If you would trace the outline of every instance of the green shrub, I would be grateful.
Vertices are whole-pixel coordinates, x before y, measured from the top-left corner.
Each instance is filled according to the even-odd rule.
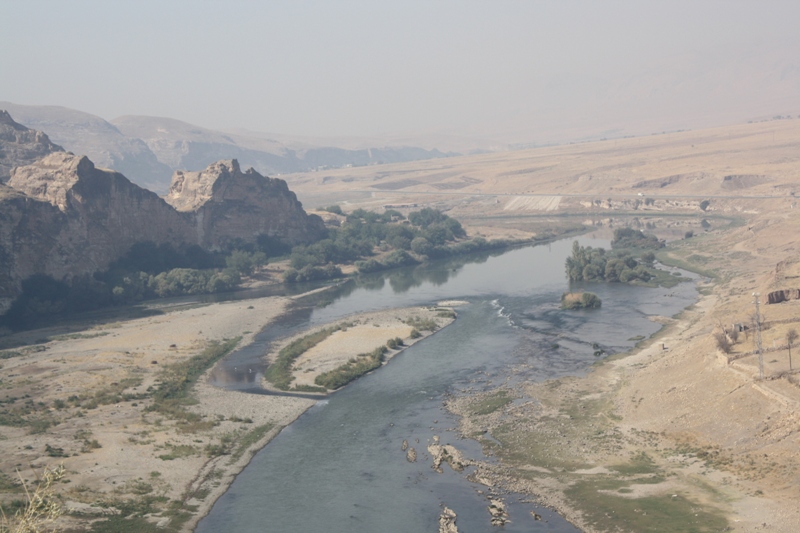
[[[595,294],[588,292],[584,292],[580,293],[563,293],[561,301],[561,307],[564,309],[568,309],[572,310],[577,309],[591,309],[600,308],[602,304],[601,299]]]
[[[347,363],[333,370],[318,375],[315,379],[315,383],[320,386],[333,390],[341,387],[369,372],[381,366],[383,357],[387,350],[387,346],[381,346],[371,352],[359,355],[351,360]]]
[[[424,318],[417,316],[413,316],[406,320],[405,323],[411,326],[415,329],[421,331],[434,331],[438,329],[438,325],[436,321],[432,319]],[[413,330],[412,335],[413,337]]]

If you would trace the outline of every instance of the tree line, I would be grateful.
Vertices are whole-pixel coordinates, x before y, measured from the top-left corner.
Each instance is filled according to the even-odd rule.
[[[262,234],[252,243],[232,239],[222,252],[210,252],[195,245],[183,248],[149,242],[138,243],[104,271],[76,277],[69,281],[56,280],[44,274],[36,274],[22,282],[22,293],[0,319],[0,324],[16,329],[34,326],[40,319],[55,315],[76,313],[114,305],[124,305],[154,298],[224,292],[239,287],[243,278],[250,275],[270,258],[288,256],[291,268],[285,272],[284,280],[289,283],[329,279],[343,276],[340,264],[355,264],[360,274],[416,264],[425,259],[438,258],[504,247],[512,243],[502,240],[487,241],[481,238],[465,240],[466,232],[458,221],[434,209],[425,208],[411,213],[406,217],[394,210],[378,213],[358,209],[347,215],[343,224],[337,228],[329,228],[323,239],[311,244],[291,247],[274,237]],[[337,205],[327,210],[343,214]],[[374,258],[376,252],[385,254],[379,260]]]

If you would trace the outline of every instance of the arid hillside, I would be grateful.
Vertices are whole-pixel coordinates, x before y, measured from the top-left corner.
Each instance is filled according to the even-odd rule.
[[[745,197],[762,196],[790,199],[800,177],[800,119],[789,119],[667,134],[410,163],[352,168],[288,175],[283,176],[303,201],[311,205],[322,205],[340,200],[367,205],[437,202],[458,206],[459,210],[541,212],[580,206],[580,201],[589,198],[601,201],[600,207],[608,208],[609,198],[612,208],[646,209],[644,198],[671,199],[697,204],[705,198],[713,204],[717,198],[737,199]],[[727,204],[745,206],[739,201]]]

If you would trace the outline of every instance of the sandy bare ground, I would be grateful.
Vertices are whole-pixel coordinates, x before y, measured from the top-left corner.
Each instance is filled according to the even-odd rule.
[[[800,391],[796,374],[789,374],[789,356],[785,338],[790,329],[800,330],[800,300],[765,306],[763,297],[772,290],[800,288],[800,218],[793,192],[797,182],[799,124],[777,126],[776,137],[785,134],[784,143],[772,144],[766,134],[770,125],[748,125],[734,130],[728,143],[719,135],[705,146],[716,148],[703,156],[687,147],[652,146],[641,153],[660,156],[633,158],[606,169],[612,202],[630,217],[641,216],[624,197],[653,194],[663,216],[692,213],[691,190],[709,195],[713,213],[740,216],[739,225],[725,230],[714,229],[674,243],[669,255],[680,264],[717,275],[713,282],[703,287],[699,303],[674,320],[661,320],[665,329],[630,355],[609,360],[585,378],[568,378],[541,384],[523,384],[502,393],[522,400],[482,416],[474,413],[501,392],[450,400],[449,408],[463,416],[461,429],[464,435],[482,440],[488,452],[500,456],[500,464],[482,464],[477,477],[488,484],[527,492],[554,507],[586,531],[644,531],[728,528],[733,531],[800,531],[800,475],[797,468],[800,445]],[[755,311],[754,292],[762,302],[765,381],[760,380],[751,319]],[[738,338],[728,356],[718,350],[713,335],[738,323],[752,326]],[[659,191],[642,185],[643,178],[669,177],[679,164],[694,162],[672,181],[657,179]],[[581,208],[597,213],[610,207],[589,202]],[[624,155],[609,149],[605,161]],[[638,160],[640,176],[630,175]],[[726,161],[723,154],[739,151]],[[584,150],[592,154],[599,146]]]
[[[305,399],[247,395],[210,387],[201,380],[192,392],[197,404],[187,408],[214,427],[180,428],[174,419],[146,411],[153,399],[125,401],[80,407],[68,399],[73,396],[91,400],[94,394],[130,380],[124,392],[137,395],[156,385],[163,367],[199,353],[210,341],[242,336],[242,345],[286,308],[287,298],[264,298],[242,302],[231,302],[172,310],[161,315],[97,326],[38,345],[45,350],[4,360],[1,399],[21,398],[9,406],[19,406],[29,395],[39,407],[38,418],[51,420],[54,425],[41,432],[28,425],[0,428],[0,469],[11,476],[17,468],[25,479],[32,480],[44,466],[63,462],[67,470],[66,482],[58,488],[68,507],[90,518],[110,512],[101,505],[148,496],[162,496],[201,517],[257,449],[314,403]],[[251,438],[243,449],[234,444],[225,455],[210,456],[205,447],[219,443],[226,435],[234,435],[236,443]],[[86,524],[80,517],[72,517],[63,524],[69,528]],[[155,516],[151,520],[166,525],[170,518]],[[40,330],[29,334],[41,337],[55,332]],[[16,490],[12,490],[5,500],[22,497]],[[188,520],[183,529],[188,531],[194,520]],[[56,408],[57,400],[65,404]]]

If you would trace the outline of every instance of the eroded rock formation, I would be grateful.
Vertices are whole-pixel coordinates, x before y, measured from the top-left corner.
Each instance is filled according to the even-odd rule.
[[[766,303],[769,304],[775,304],[790,300],[796,299],[800,299],[800,289],[785,289],[771,292],[767,294]]]
[[[200,172],[188,172],[178,171],[173,175],[172,184],[165,200],[180,212],[193,214],[197,243],[208,249],[223,249],[235,239],[252,242],[261,234],[277,238],[291,245],[311,242],[320,238],[324,233],[324,224],[319,217],[306,214],[296,197],[284,180],[265,177],[252,169],[242,172],[236,159],[216,162]]]
[[[439,473],[443,472],[441,465],[445,461],[455,471],[462,471],[469,463],[455,447],[449,444],[443,445],[439,444],[440,440],[438,436],[434,436],[432,443],[428,445],[427,449],[433,460],[433,464],[432,468]]]

